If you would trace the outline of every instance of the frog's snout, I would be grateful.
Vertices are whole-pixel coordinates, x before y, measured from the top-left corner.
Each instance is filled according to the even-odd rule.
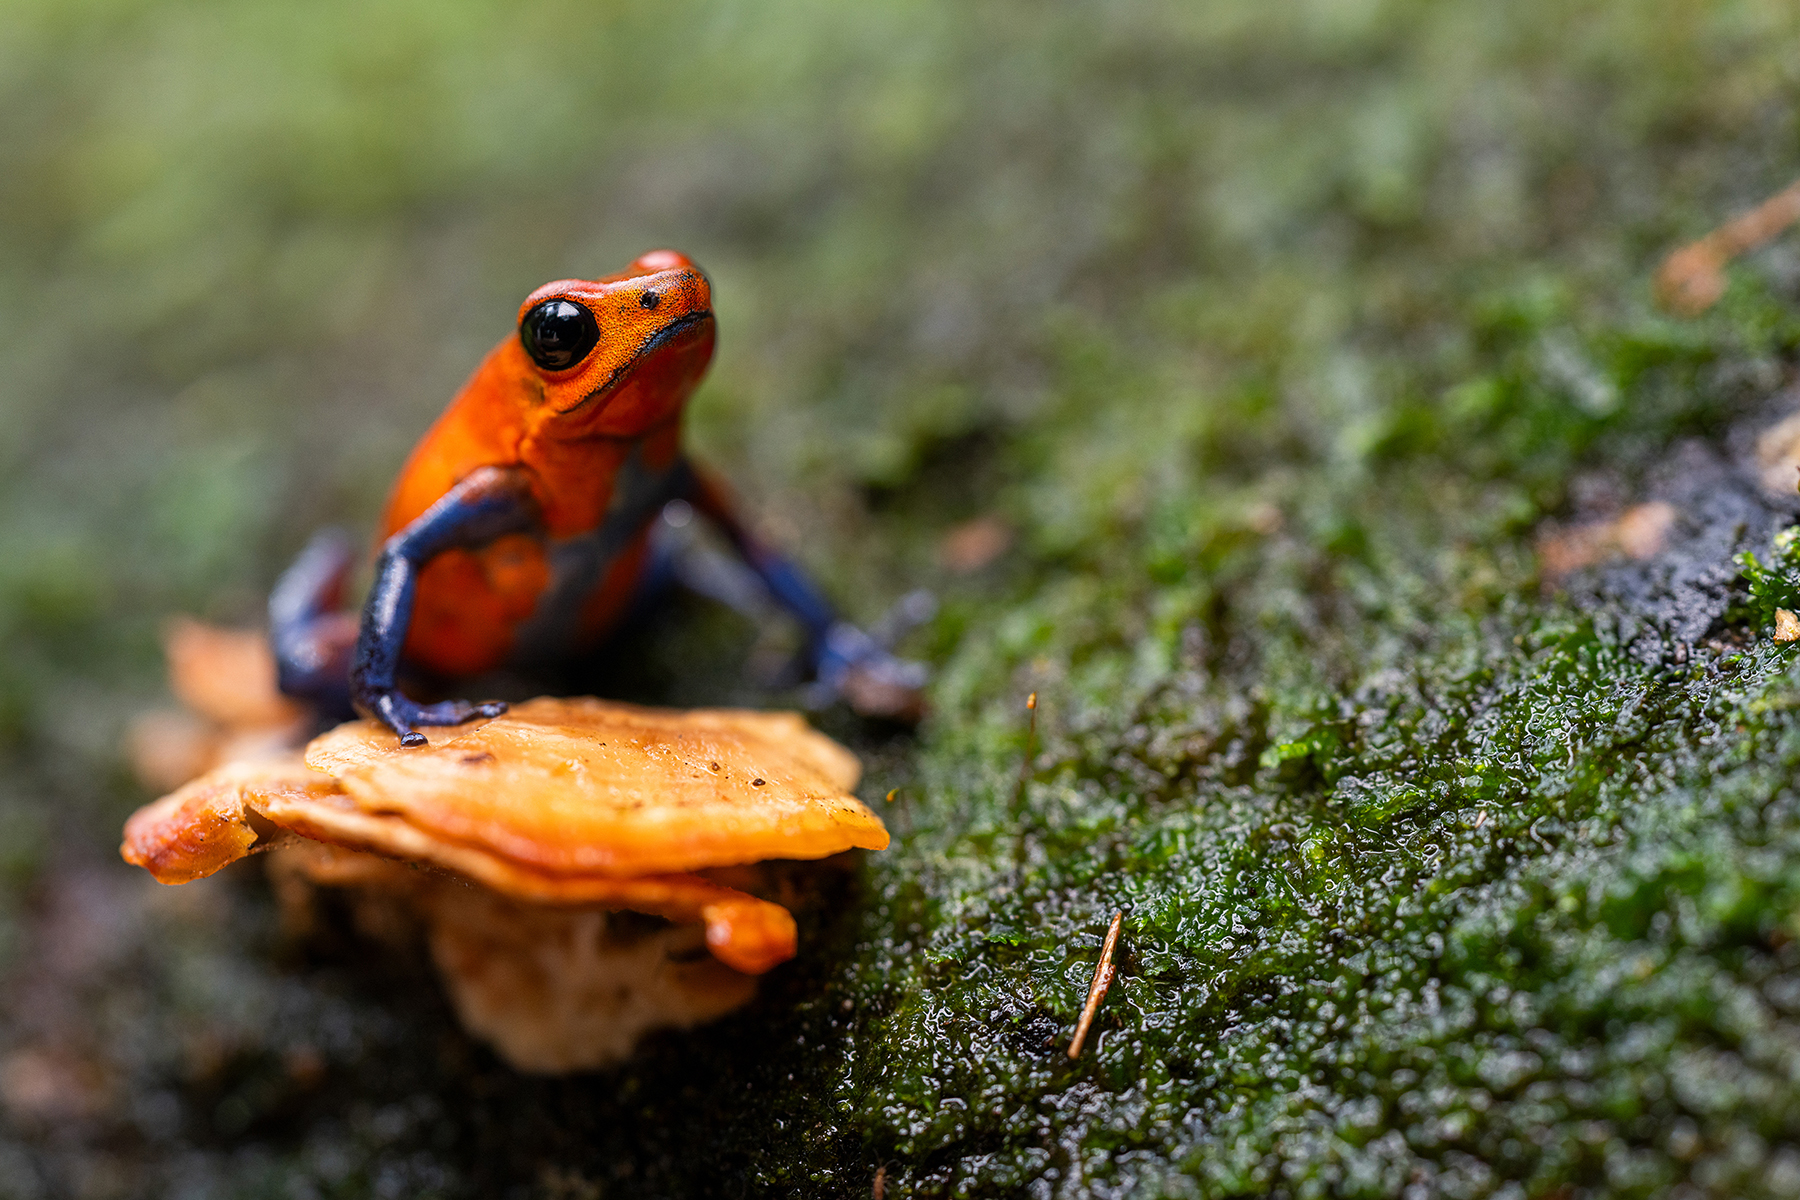
[[[675,269],[698,270],[693,261],[678,251],[670,249],[656,249],[641,255],[630,264],[632,270],[642,273],[655,273]]]
[[[659,249],[642,254],[630,264],[629,270],[639,274],[642,284],[637,299],[640,308],[646,311],[659,311],[669,304],[672,309],[669,315],[677,320],[686,315],[710,310],[710,283],[705,274],[691,259],[675,250]]]
[[[663,322],[672,325],[703,314],[709,316],[711,311],[710,284],[705,274],[691,264],[684,262],[682,266],[661,270],[641,279],[632,281],[636,286],[635,302],[641,313],[652,313]]]

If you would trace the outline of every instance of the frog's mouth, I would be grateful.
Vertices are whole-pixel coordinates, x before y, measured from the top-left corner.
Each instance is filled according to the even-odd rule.
[[[686,314],[664,327],[645,341],[630,358],[615,368],[604,381],[567,408],[558,411],[558,415],[570,415],[586,409],[612,392],[642,365],[661,352],[689,344],[711,329],[714,318],[711,309],[701,309]]]

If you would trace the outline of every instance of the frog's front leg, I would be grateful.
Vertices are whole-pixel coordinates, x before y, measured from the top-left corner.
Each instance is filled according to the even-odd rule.
[[[423,706],[407,698],[397,687],[398,667],[413,613],[418,573],[425,563],[447,549],[479,547],[501,536],[536,527],[540,513],[521,470],[488,467],[472,473],[406,527],[387,540],[378,559],[375,579],[364,607],[350,675],[351,699],[359,713],[388,725],[408,748],[424,745],[427,739],[416,727],[454,724],[501,715],[507,707],[503,701],[474,703],[458,700]]]
[[[795,563],[756,537],[738,516],[726,486],[711,473],[690,463],[687,499],[723,531],[745,563],[753,570],[772,597],[801,623],[807,638],[807,664],[815,674],[817,689],[832,697],[842,697],[861,715],[915,723],[922,716],[928,672],[923,664],[898,659],[866,631],[840,618],[828,600]]]

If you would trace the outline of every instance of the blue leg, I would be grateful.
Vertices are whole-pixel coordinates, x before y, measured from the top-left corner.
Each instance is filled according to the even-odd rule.
[[[342,585],[355,559],[351,540],[342,530],[326,529],[316,535],[276,583],[269,600],[271,642],[277,665],[279,689],[285,694],[311,703],[325,719],[343,719],[351,715],[348,668],[356,630],[354,619],[340,611]]]
[[[738,517],[721,482],[691,467],[692,482],[687,498],[720,527],[773,600],[797,618],[806,633],[808,664],[815,676],[814,692],[817,699],[845,698],[860,714],[914,722],[923,713],[923,689],[929,677],[924,665],[895,658],[881,643],[856,626],[839,618],[830,603],[798,566],[753,535]],[[916,596],[902,603],[917,609]]]
[[[650,556],[639,590],[641,606],[647,611],[674,585],[723,604],[757,625],[765,624],[776,613],[774,599],[761,577],[739,558],[716,549],[700,536],[693,508],[686,499],[676,499],[665,505],[658,519],[651,525]]]
[[[528,487],[520,474],[495,467],[476,471],[383,546],[377,565],[375,580],[363,610],[354,659],[349,672],[351,701],[363,715],[387,724],[400,738],[402,746],[417,747],[427,742],[416,726],[445,725],[501,715],[507,706],[498,700],[477,704],[459,700],[421,706],[401,693],[397,681],[400,656],[411,621],[419,569],[434,556],[451,548],[480,546],[502,535],[535,527],[539,517]]]

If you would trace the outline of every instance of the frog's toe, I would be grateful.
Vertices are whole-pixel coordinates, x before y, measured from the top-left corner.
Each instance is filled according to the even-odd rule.
[[[922,720],[927,710],[925,691],[928,676],[923,664],[887,658],[882,662],[855,665],[845,672],[838,686],[838,692],[857,714],[864,717],[913,725]]]
[[[451,700],[417,708],[411,722],[420,725],[439,726],[456,725],[479,719],[490,719],[507,712],[507,704],[502,701],[489,701],[478,703],[460,700]]]
[[[414,727],[418,722],[419,708],[396,691],[369,692],[357,699],[356,708],[364,717],[386,725],[401,741],[403,746],[416,746],[424,743],[424,738]]]
[[[887,652],[877,641],[856,627],[841,623],[833,627],[817,650],[814,701],[821,704],[841,699],[861,716],[912,724],[921,720],[926,710],[925,691],[930,676],[925,664],[899,659]]]

